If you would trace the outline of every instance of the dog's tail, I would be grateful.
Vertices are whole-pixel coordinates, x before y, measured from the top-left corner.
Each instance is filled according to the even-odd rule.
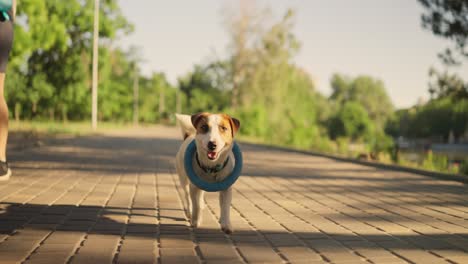
[[[196,134],[196,130],[192,124],[190,115],[179,114],[175,114],[176,116],[177,121],[181,130],[183,138],[185,139],[188,137]]]

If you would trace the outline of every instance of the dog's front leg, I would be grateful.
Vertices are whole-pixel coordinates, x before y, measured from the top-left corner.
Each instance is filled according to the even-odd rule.
[[[191,214],[192,208],[192,204],[190,194],[189,184],[188,184],[182,188],[184,188],[184,193],[186,201],[186,210],[187,216],[190,220],[191,218],[192,212]]]
[[[232,198],[232,188],[227,189],[227,190],[220,192],[219,198],[221,214],[220,215],[220,223],[222,231],[230,235],[233,231],[231,224],[230,217],[230,210]]]
[[[202,221],[202,210],[204,207],[204,200],[203,202],[204,191],[203,191],[191,184],[190,185],[190,195],[192,203],[191,219],[191,223],[192,227],[197,227],[201,225]]]

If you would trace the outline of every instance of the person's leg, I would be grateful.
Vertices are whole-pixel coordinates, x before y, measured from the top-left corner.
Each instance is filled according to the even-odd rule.
[[[4,96],[4,88],[5,74],[0,71],[0,181],[6,181],[10,179],[11,171],[6,160],[6,150],[8,134],[8,108]]]
[[[6,150],[8,134],[8,116],[9,114],[7,105],[5,100],[4,93],[4,88],[5,74],[0,72],[0,161],[6,161]]]
[[[5,99],[4,95],[5,73],[7,62],[8,64],[9,53],[12,47],[13,37],[13,25],[11,21],[0,21],[0,181],[8,180],[11,174],[7,161],[6,152],[7,141],[8,135],[8,108]]]

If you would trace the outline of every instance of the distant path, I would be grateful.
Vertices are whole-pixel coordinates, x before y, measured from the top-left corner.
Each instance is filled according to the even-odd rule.
[[[242,145],[245,162],[244,174],[235,185],[232,213],[234,235],[228,236],[221,232],[217,223],[219,208],[216,194],[207,194],[202,228],[192,230],[184,214],[174,168],[174,157],[180,143],[178,129],[160,127],[120,131],[107,135],[56,139],[53,143],[37,148],[11,150],[10,155],[14,173],[11,182],[0,184],[0,263],[113,263],[198,263],[408,263],[468,263],[468,188],[460,183],[437,180],[408,173],[389,171],[308,155],[268,149],[260,146]]]

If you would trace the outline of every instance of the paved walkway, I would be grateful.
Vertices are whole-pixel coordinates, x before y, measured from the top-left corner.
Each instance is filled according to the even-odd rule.
[[[14,175],[8,183],[0,183],[0,263],[153,263],[382,263],[468,263],[468,188],[460,183],[437,180],[412,174],[378,169],[290,152],[279,151],[244,144],[245,170],[234,190],[232,214],[234,234],[229,236],[221,232],[217,223],[219,208],[216,194],[207,194],[202,228],[191,229],[183,211],[183,205],[174,170],[174,156],[180,143],[177,129],[158,128],[109,135],[58,139],[41,147],[10,151],[10,158],[13,162]]]

